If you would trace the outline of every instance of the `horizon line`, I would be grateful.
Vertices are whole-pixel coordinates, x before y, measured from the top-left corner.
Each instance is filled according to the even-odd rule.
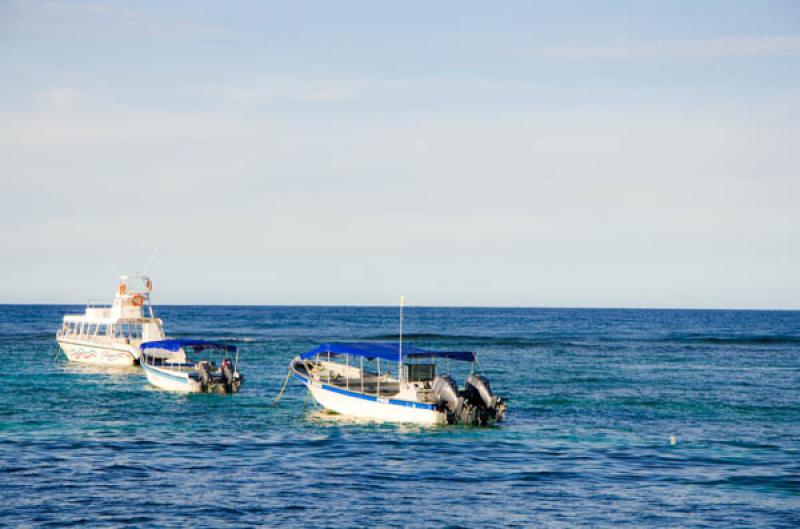
[[[730,308],[708,307],[658,307],[636,306],[555,306],[491,305],[415,305],[406,305],[406,308],[445,309],[474,309],[545,310],[641,310],[664,311],[750,311],[773,312],[799,312],[800,308],[758,308],[736,307]],[[272,304],[244,303],[231,304],[227,303],[164,303],[153,306],[170,307],[285,307],[310,308],[396,308],[400,305],[362,304]],[[41,302],[17,303],[0,302],[0,307],[11,306],[83,306],[87,303],[45,303]]]

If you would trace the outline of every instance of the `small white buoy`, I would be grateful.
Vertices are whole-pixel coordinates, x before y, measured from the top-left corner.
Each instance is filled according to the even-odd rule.
[[[670,443],[670,445],[676,445],[677,441],[677,439],[675,435],[673,435],[675,434],[671,435],[669,439]]]

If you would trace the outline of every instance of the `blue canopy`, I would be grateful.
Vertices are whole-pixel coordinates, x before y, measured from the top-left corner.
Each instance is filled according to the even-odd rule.
[[[360,342],[358,343],[325,343],[301,355],[300,359],[307,359],[320,354],[346,354],[365,357],[371,360],[377,358],[392,361],[399,362],[399,343],[376,343]],[[475,361],[475,352],[449,351],[431,351],[405,345],[403,345],[403,358],[447,358],[460,361]]]
[[[236,347],[231,345],[203,340],[195,339],[170,339],[165,340],[146,342],[141,344],[139,348],[143,350],[150,349],[158,349],[170,351],[177,351],[185,347],[189,347],[197,351],[208,349],[221,349],[230,352],[236,352]]]

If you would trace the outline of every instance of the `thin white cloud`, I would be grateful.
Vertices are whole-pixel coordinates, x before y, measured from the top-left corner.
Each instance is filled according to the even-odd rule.
[[[219,100],[240,104],[248,104],[270,102],[289,102],[330,103],[341,102],[356,99],[361,87],[351,82],[319,81],[304,81],[280,79],[270,80],[250,80],[237,83],[221,83],[201,87],[198,91],[204,96]]]
[[[65,86],[52,86],[44,91],[43,98],[50,108],[59,109],[70,109],[75,107],[79,101],[79,97],[75,90]]]
[[[622,39],[605,43],[569,43],[537,46],[510,50],[508,54],[516,56],[539,58],[568,59],[643,59],[654,58],[703,60],[725,58],[744,58],[785,55],[800,55],[800,36],[731,36],[696,39],[677,39],[671,40],[637,41]]]
[[[7,26],[12,27],[50,32],[70,32],[74,33],[99,32],[131,33],[149,35],[182,35],[215,36],[227,34],[223,28],[197,20],[164,16],[160,11],[149,11],[127,7],[114,2],[95,1],[31,0],[18,0],[8,15]]]
[[[478,78],[451,79],[430,77],[418,78],[299,78],[277,77],[271,78],[255,77],[205,85],[188,89],[186,95],[192,96],[196,95],[237,104],[272,103],[290,102],[301,103],[334,103],[360,101],[371,99],[390,99],[396,101],[406,98],[420,97],[495,96],[524,92],[530,89],[524,82]]]

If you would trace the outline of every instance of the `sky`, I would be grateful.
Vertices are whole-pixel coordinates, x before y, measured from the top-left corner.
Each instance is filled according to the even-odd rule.
[[[169,2],[4,0],[0,2],[0,303],[75,303],[111,297],[119,275],[145,269],[154,278],[154,303],[395,305],[403,293],[409,305],[577,307],[800,308],[800,5],[797,1],[471,2]]]

